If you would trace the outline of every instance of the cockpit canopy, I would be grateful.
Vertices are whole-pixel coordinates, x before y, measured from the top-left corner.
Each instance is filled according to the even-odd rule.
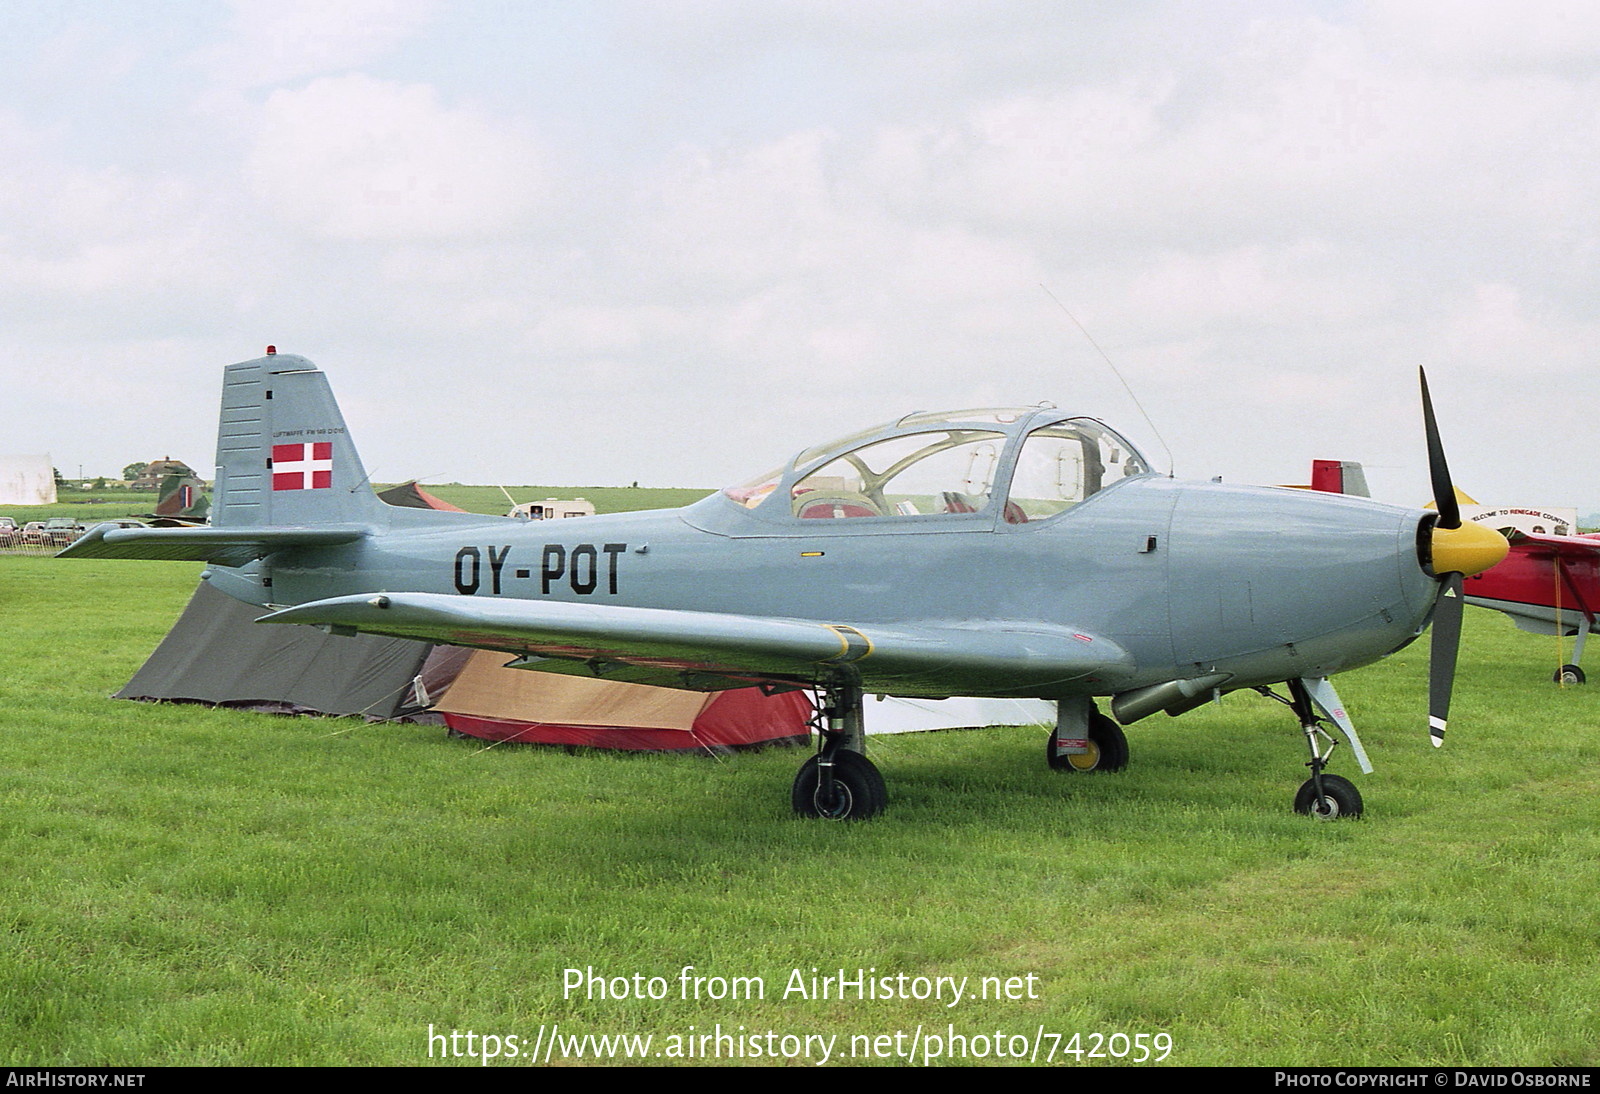
[[[915,414],[802,452],[785,466],[722,492],[729,499],[749,509],[780,509],[787,497],[789,516],[801,519],[912,518],[984,513],[999,505],[1007,523],[1022,524],[1054,516],[1124,478],[1150,472],[1148,460],[1124,438],[1096,420],[1034,407]]]

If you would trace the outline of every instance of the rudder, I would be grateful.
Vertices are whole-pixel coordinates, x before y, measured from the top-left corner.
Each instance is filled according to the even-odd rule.
[[[217,450],[217,471],[212,520],[213,527],[259,527],[361,521],[387,524],[386,507],[375,496],[324,374],[304,357],[273,354],[225,367]]]

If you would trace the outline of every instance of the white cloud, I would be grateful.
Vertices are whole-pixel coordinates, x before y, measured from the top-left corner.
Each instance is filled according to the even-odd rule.
[[[437,0],[229,0],[234,16],[226,39],[200,53],[196,58],[218,86],[235,89],[286,84],[316,75],[344,72],[359,68],[391,53],[397,46],[420,31],[436,16]]]
[[[302,89],[273,91],[262,109],[259,135],[244,167],[251,188],[282,221],[321,238],[350,241],[475,240],[525,231],[546,190],[538,152],[529,136],[477,110],[444,106],[434,89],[425,85],[404,85],[360,75],[316,79]]]
[[[1593,6],[1580,0],[1528,0],[1512,5],[1493,0],[1370,0],[1359,7],[1360,19],[1384,46],[1405,48],[1432,61],[1477,71],[1532,68],[1566,68],[1575,64],[1591,68],[1600,57],[1600,24]]]
[[[246,4],[206,59],[225,113],[210,113],[137,160],[135,140],[80,158],[71,143],[85,128],[30,107],[0,168],[0,279],[32,331],[60,339],[34,356],[70,361],[78,334],[134,349],[175,330],[195,354],[193,379],[272,340],[323,362],[350,398],[395,381],[457,401],[434,434],[459,476],[514,477],[557,458],[585,477],[714,482],[828,434],[915,407],[1051,398],[1139,429],[1119,385],[1039,286],[1059,295],[1130,377],[1190,473],[1290,477],[1310,455],[1413,462],[1416,363],[1428,362],[1440,400],[1536,420],[1594,403],[1585,361],[1594,351],[1600,226],[1600,76],[1587,51],[1600,17],[1586,17],[1558,42],[1541,27],[1451,28],[1445,6],[1152,6],[1110,14],[1043,3],[861,5],[697,3],[512,10],[495,26],[431,6]],[[526,451],[479,451],[471,422],[489,413],[540,424]],[[160,56],[113,33],[101,50],[142,61],[120,72],[131,95]],[[1503,390],[1506,361],[1536,361],[1547,390]],[[1519,465],[1488,441],[1487,495]],[[684,427],[710,421],[717,444],[681,446]],[[1577,452],[1570,479],[1600,482],[1596,458]],[[385,466],[407,442],[363,435]]]
[[[89,167],[74,162],[65,140],[34,131],[14,116],[0,116],[0,142],[8,151],[0,173],[0,285],[8,308],[7,325],[93,341],[111,329],[137,330],[146,338],[169,332],[175,320],[199,301],[213,298],[221,269],[201,189],[190,179],[173,172],[141,173],[118,167]]]
[[[1550,379],[1563,375],[1578,376],[1593,368],[1594,351],[1600,343],[1600,321],[1577,321],[1545,303],[1529,299],[1525,290],[1501,282],[1475,285],[1470,292],[1450,301],[1449,310],[1442,316],[1436,353],[1440,359],[1489,377],[1516,376],[1519,380]]]

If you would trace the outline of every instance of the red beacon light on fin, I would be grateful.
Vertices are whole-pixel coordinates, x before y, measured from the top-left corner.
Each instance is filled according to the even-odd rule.
[[[277,351],[275,345],[268,345],[266,348],[266,355],[275,355]]]

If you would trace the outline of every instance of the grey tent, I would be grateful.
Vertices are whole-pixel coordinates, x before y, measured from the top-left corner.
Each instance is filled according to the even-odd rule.
[[[515,735],[477,716],[464,734],[532,743],[579,744],[602,748],[733,748],[805,741],[810,701],[797,695],[763,696],[756,688],[719,693],[714,697],[737,705],[735,730],[698,726],[700,733],[664,733],[640,708],[692,704],[697,712],[713,698],[699,693],[502,669],[507,656],[421,641],[363,635],[337,637],[310,627],[257,626],[264,609],[244,604],[202,582],[170,632],[116,698],[200,703],[282,714],[358,715],[374,720],[449,723],[463,711],[516,717]],[[576,727],[552,723],[558,716],[570,718],[574,690],[606,709],[605,724]],[[476,656],[479,665],[471,686],[457,695],[455,685]],[[430,708],[444,696],[450,714],[434,714]],[[498,705],[481,704],[486,688]]]
[[[365,716],[380,719],[400,719],[419,713],[413,686],[433,646],[425,642],[369,636],[337,637],[306,627],[257,626],[253,622],[264,610],[239,602],[202,582],[170,632],[116,698],[197,702],[287,713]]]

